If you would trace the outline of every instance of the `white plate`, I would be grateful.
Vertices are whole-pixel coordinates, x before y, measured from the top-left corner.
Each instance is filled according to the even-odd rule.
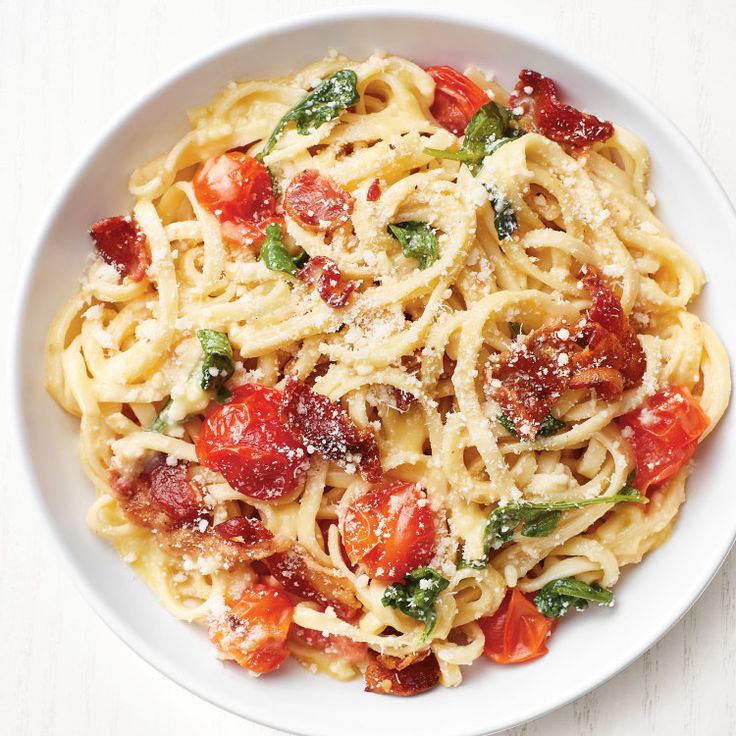
[[[463,21],[428,13],[362,10],[324,13],[253,31],[188,65],[147,93],[106,131],[66,182],[50,210],[32,250],[21,294],[17,321],[15,391],[19,449],[49,535],[55,539],[85,597],[116,634],[156,668],[197,695],[246,718],[295,733],[323,736],[441,733],[445,736],[470,736],[505,728],[538,716],[584,694],[632,662],[661,637],[696,600],[723,561],[736,534],[736,496],[726,445],[736,437],[733,411],[700,451],[698,467],[688,485],[688,500],[670,541],[624,575],[616,590],[618,606],[569,616],[555,633],[548,656],[528,665],[501,667],[482,661],[467,669],[460,689],[437,689],[419,698],[403,699],[365,694],[359,681],[347,684],[313,676],[292,662],[273,675],[258,679],[216,660],[202,628],[175,621],[117,556],[111,546],[88,531],[84,519],[93,491],[77,462],[77,422],[56,407],[43,389],[42,356],[45,333],[54,314],[74,290],[92,246],[85,232],[94,219],[128,210],[132,203],[125,187],[130,170],[169,147],[186,131],[185,109],[208,102],[231,79],[265,78],[293,71],[323,56],[330,47],[360,59],[379,47],[424,64],[451,64],[462,69],[469,62],[494,72],[510,88],[522,67],[530,67],[561,81],[569,101],[632,129],[648,144],[654,161],[652,187],[660,199],[659,213],[679,241],[701,262],[711,280],[698,306],[733,354],[736,343],[731,283],[735,268],[736,217],[723,191],[696,152],[670,122],[641,97],[611,75],[522,31],[475,19]]]

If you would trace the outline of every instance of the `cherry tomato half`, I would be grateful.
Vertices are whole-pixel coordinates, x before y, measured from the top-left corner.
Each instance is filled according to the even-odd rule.
[[[224,616],[212,621],[209,628],[210,639],[220,651],[222,658],[235,660],[239,665],[253,672],[261,674],[273,671],[287,659],[290,653],[286,643],[293,620],[294,608],[286,593],[274,587],[262,584],[255,584],[246,588],[239,599],[233,604]]]
[[[617,421],[634,452],[636,463],[636,472],[634,485],[645,495],[650,486],[662,483],[674,476],[693,455],[701,435],[709,425],[709,419],[687,388],[679,386],[668,386],[648,398],[642,406],[620,417]]]
[[[273,222],[283,222],[282,218],[276,216],[276,200],[270,173],[265,165],[241,151],[233,150],[206,161],[193,179],[193,187],[197,201],[223,224],[223,234],[229,239],[246,245],[259,242],[264,239],[266,226]]]
[[[435,526],[431,510],[428,505],[425,492],[413,483],[395,481],[380,486],[369,491],[352,502],[345,513],[342,531],[343,543],[350,562],[355,565],[361,563],[371,578],[388,581],[402,580],[407,573],[416,567],[426,565],[431,561],[435,547]]]
[[[450,66],[443,65],[429,67],[425,70],[434,80],[436,85],[434,102],[429,110],[439,124],[457,136],[461,136],[474,113],[483,105],[489,101],[487,94],[471,80]]]
[[[484,654],[492,660],[500,664],[513,664],[527,662],[545,655],[548,651],[546,644],[547,639],[556,626],[556,621],[545,617],[527,597],[517,589],[510,589],[498,610],[490,617],[481,618],[478,622],[485,636]]]
[[[232,487],[245,495],[266,501],[279,499],[291,491],[308,465],[308,456],[305,448],[280,419],[282,395],[280,391],[256,384],[246,384],[235,389],[230,403],[217,407],[205,420],[195,446],[200,463],[221,473]]]

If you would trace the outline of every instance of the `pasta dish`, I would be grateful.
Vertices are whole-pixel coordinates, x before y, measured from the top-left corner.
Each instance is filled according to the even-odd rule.
[[[46,386],[60,407],[79,418],[81,461],[97,492],[88,514],[89,528],[111,543],[176,618],[204,625],[217,655],[257,674],[270,673],[292,656],[307,668],[345,680],[363,675],[367,691],[405,696],[461,683],[463,669],[482,656],[499,665],[524,663],[545,655],[562,615],[596,604],[610,607],[621,570],[665,542],[676,522],[694,452],[725,411],[730,395],[729,361],[719,339],[688,307],[704,286],[704,274],[656,216],[646,147],[632,132],[566,104],[563,88],[541,73],[525,68],[510,93],[476,67],[421,66],[382,52],[357,62],[334,53],[289,77],[229,84],[211,104],[189,111],[191,130],[168,151],[131,174],[132,210],[91,224],[94,250],[77,291],[49,328],[45,362]]]

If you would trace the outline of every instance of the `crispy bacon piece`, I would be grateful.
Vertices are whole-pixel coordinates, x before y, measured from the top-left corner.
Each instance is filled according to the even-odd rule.
[[[126,515],[131,521],[154,532],[161,547],[175,555],[202,558],[217,562],[224,569],[280,553],[289,547],[290,541],[284,537],[276,537],[257,519],[234,517],[212,528],[209,515],[200,501],[198,492],[188,479],[186,463],[180,462],[175,466],[169,466],[160,454],[136,477],[112,476],[111,482]]]
[[[551,140],[579,149],[589,146],[596,142],[606,140],[613,135],[614,129],[612,124],[561,102],[557,85],[553,80],[533,70],[525,69],[520,72],[519,79],[508,105],[513,109],[522,108],[524,117],[521,122],[531,131],[540,133]]]
[[[144,277],[151,262],[146,236],[138,227],[134,219],[130,216],[116,216],[103,219],[96,222],[90,227],[90,235],[94,241],[97,252],[104,261],[115,268],[123,277],[128,276],[135,281],[139,281]]]
[[[125,477],[115,474],[111,477],[111,483],[120,501],[127,516],[137,524],[156,531],[174,529],[194,520],[201,510],[201,504],[195,491],[188,478],[186,463],[180,462],[174,466],[168,465],[163,455],[158,455],[139,475],[132,477]]]
[[[613,293],[597,269],[587,264],[583,270],[583,284],[590,293],[592,298],[592,303],[588,313],[588,319],[598,324],[617,338],[623,351],[623,364],[619,369],[623,377],[624,388],[628,388],[638,385],[646,369],[646,358],[642,347],[617,296]]]
[[[311,647],[337,656],[354,664],[359,664],[365,661],[368,655],[368,648],[366,643],[352,641],[349,637],[323,633],[317,630],[304,628],[298,625],[293,625],[292,630],[293,638]]]
[[[392,387],[392,391],[395,407],[399,412],[405,412],[417,401],[416,397],[412,394],[396,387]]]
[[[343,276],[337,264],[330,258],[323,256],[315,256],[309,260],[305,266],[298,272],[297,277],[308,286],[317,286],[318,293],[324,302],[333,308],[341,308],[345,306],[357,285],[355,281],[347,281]]]
[[[571,379],[568,385],[573,389],[587,388],[592,389],[596,389],[605,401],[613,401],[618,399],[621,395],[624,387],[622,375],[620,371],[614,368],[606,367],[594,367],[584,369],[575,374]]]
[[[346,410],[338,403],[321,394],[316,393],[306,384],[291,376],[286,383],[282,406],[282,414],[290,429],[305,445],[324,457],[343,466],[350,464],[356,466],[364,478],[370,482],[377,482],[382,476],[379,451],[375,436],[372,430],[359,428],[354,424]]]
[[[586,265],[583,274],[583,284],[591,293],[592,303],[585,320],[574,327],[561,322],[531,332],[523,343],[514,343],[511,349],[501,354],[488,375],[489,394],[499,403],[521,437],[533,440],[541,423],[551,407],[567,389],[595,388],[606,401],[617,401],[625,388],[635,387],[640,383],[646,368],[645,354],[617,296],[613,293],[596,269]]]
[[[261,541],[273,539],[274,535],[271,531],[265,528],[259,519],[242,516],[237,516],[230,518],[214,527],[214,531],[224,539],[232,539],[238,537],[242,539],[244,543],[249,544],[256,543]]]
[[[287,214],[300,225],[309,230],[330,232],[347,223],[353,211],[354,201],[352,196],[344,189],[314,169],[309,169],[301,172],[294,177],[286,190],[283,205]]]
[[[363,608],[339,573],[319,567],[304,550],[295,545],[285,551],[268,557],[264,562],[269,571],[283,586],[291,594],[316,603],[325,608],[331,606],[340,618],[350,621],[356,619]]]
[[[366,691],[376,693],[403,696],[409,696],[428,691],[437,685],[440,673],[437,661],[433,654],[400,669],[396,665],[404,660],[398,658],[381,656],[369,651],[369,662],[365,672]]]
[[[489,385],[491,394],[514,424],[517,432],[523,438],[533,439],[550,408],[563,394],[573,373],[568,351],[575,345],[569,329],[561,321],[551,326],[532,331],[523,343],[515,342],[511,349],[501,354],[496,365],[491,370]]]
[[[204,558],[210,562],[215,562],[223,569],[228,569],[234,566],[264,559],[288,549],[290,542],[289,538],[278,536],[264,537],[260,539],[245,539],[241,542],[234,538],[224,538],[217,528],[208,527],[203,533],[196,527],[186,526],[181,528],[159,534],[158,538],[160,546],[175,555],[185,555],[194,559]]]
[[[374,179],[368,189],[366,196],[367,201],[374,202],[380,198],[381,194],[380,179]]]

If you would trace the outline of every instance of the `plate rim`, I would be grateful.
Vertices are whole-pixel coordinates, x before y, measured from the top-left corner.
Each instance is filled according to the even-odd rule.
[[[31,458],[30,429],[25,420],[22,397],[23,369],[22,355],[23,327],[31,300],[30,287],[39,262],[42,246],[68,192],[108,139],[133,115],[157,95],[209,62],[255,40],[271,35],[311,28],[324,23],[398,17],[458,25],[467,25],[502,34],[513,41],[530,44],[562,60],[573,67],[582,67],[593,76],[603,79],[669,131],[689,160],[711,184],[721,208],[736,232],[736,210],[725,189],[705,159],[678,126],[634,85],[611,70],[576,52],[506,19],[476,17],[464,10],[457,12],[377,5],[317,10],[258,25],[205,48],[148,85],[117,113],[83,151],[57,186],[32,237],[19,272],[18,286],[14,299],[8,352],[13,437],[22,488],[30,490],[31,502],[42,519],[46,536],[52,540],[63,566],[86,602],[109,629],[130,649],[160,673],[197,697],[239,717],[272,728],[290,728],[295,733],[311,736],[320,732],[306,724],[295,727],[296,720],[286,725],[256,714],[245,715],[230,705],[226,698],[198,691],[160,651],[146,643],[117,611],[97,593],[92,583],[76,564],[39,492],[41,484]],[[721,547],[716,564],[692,586],[685,607],[677,612],[645,647],[627,655],[611,669],[588,680],[572,694],[549,705],[531,709],[523,718],[495,727],[493,733],[535,720],[581,698],[628,667],[665,636],[695,604],[721,568],[736,540],[736,525],[729,542]],[[452,736],[479,736],[483,732],[464,726]]]

